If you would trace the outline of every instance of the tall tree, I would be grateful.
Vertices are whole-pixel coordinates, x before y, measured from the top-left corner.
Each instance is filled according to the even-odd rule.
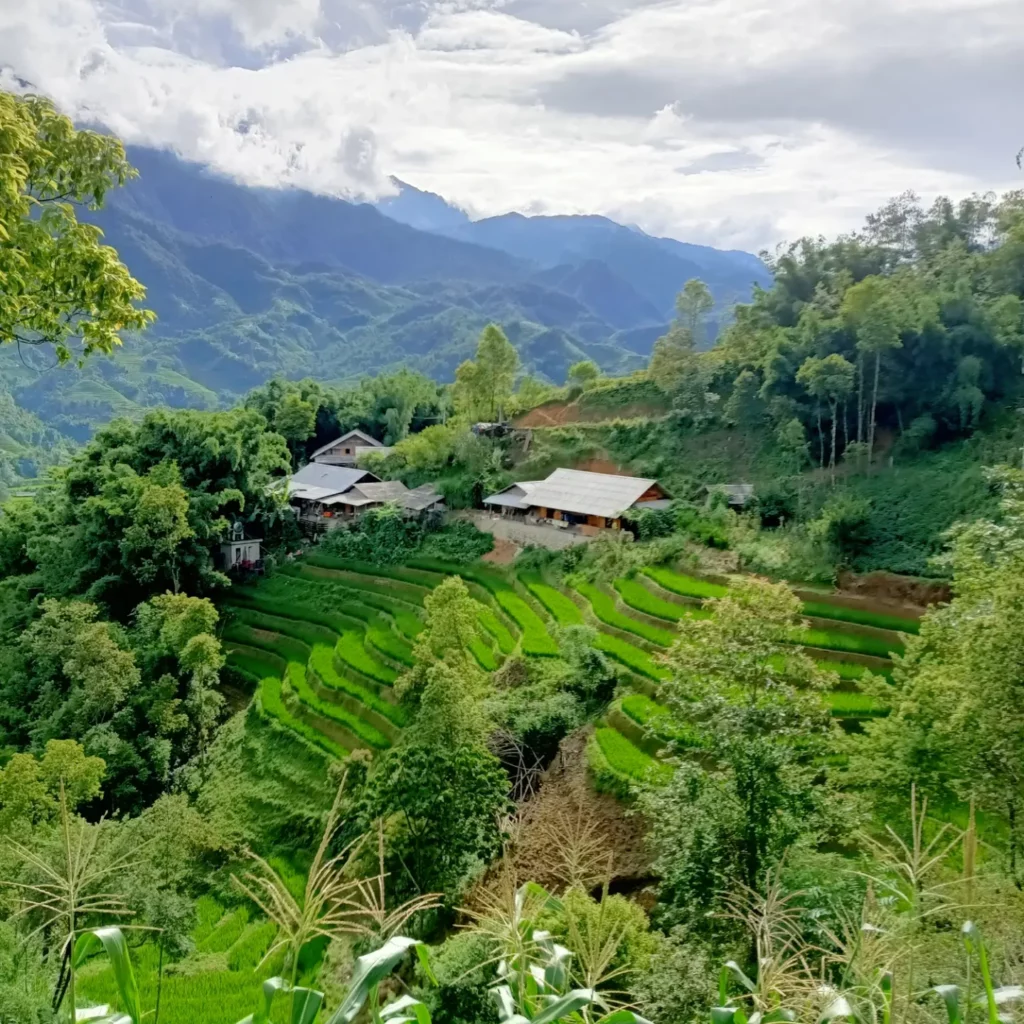
[[[133,278],[112,247],[102,245],[100,228],[77,221],[76,206],[100,208],[107,192],[134,176],[119,139],[73,128],[72,121],[58,113],[47,99],[0,94],[0,342],[34,345],[53,344],[59,362],[67,362],[76,354],[109,353],[121,343],[121,332],[142,330],[155,318],[135,305],[145,297],[145,288]]]
[[[475,360],[462,363],[457,369],[454,390],[456,410],[472,419],[483,418],[492,421],[501,419],[509,402],[515,377],[519,364],[518,353],[498,326],[490,324],[482,332],[477,348]]]
[[[816,400],[827,402],[830,410],[831,426],[831,451],[829,464],[833,481],[835,476],[838,412],[840,403],[845,403],[853,389],[855,368],[850,362],[836,352],[822,358],[810,357],[801,366],[796,378]]]
[[[700,348],[706,339],[706,318],[714,306],[714,300],[706,284],[701,279],[689,279],[676,299],[676,309],[679,322],[688,332],[696,347]]]

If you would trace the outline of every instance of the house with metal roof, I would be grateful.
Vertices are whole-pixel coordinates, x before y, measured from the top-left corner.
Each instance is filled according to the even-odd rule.
[[[311,457],[312,462],[326,465],[355,466],[361,456],[370,451],[387,453],[392,450],[362,430],[354,429],[316,450]]]
[[[621,529],[623,517],[632,510],[647,507],[658,507],[668,500],[668,495],[656,480],[568,469],[557,469],[546,480],[519,482],[484,500],[484,505],[503,514],[545,521],[588,529]]]
[[[296,510],[300,521],[309,526],[327,528],[348,521],[369,509],[389,503],[396,503],[410,514],[418,515],[431,511],[444,511],[443,499],[432,485],[424,485],[411,491],[400,481],[382,481],[370,472],[356,468],[310,463],[291,477],[288,488],[290,502]]]

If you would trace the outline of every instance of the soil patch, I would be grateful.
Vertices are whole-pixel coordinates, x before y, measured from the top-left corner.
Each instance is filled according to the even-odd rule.
[[[655,419],[665,417],[666,409],[645,403],[629,403],[611,408],[604,408],[599,406],[588,408],[580,405],[577,399],[570,402],[552,402],[529,411],[514,421],[516,428],[532,428],[557,427],[579,423],[594,423],[609,422],[619,419]]]
[[[500,565],[508,565],[514,562],[520,550],[519,546],[507,539],[495,536],[493,549],[482,557],[482,561]]]
[[[933,604],[948,602],[952,596],[947,582],[898,575],[881,571],[861,575],[848,572],[840,573],[838,580],[838,590],[844,596],[854,596],[865,599],[865,608],[877,603],[879,610],[890,610],[893,605],[912,606],[921,610]]]
[[[565,737],[555,758],[544,775],[539,790],[520,809],[518,833],[512,851],[512,861],[518,881],[534,880],[547,887],[559,888],[561,881],[552,865],[557,833],[580,822],[601,839],[600,864],[611,866],[611,885],[618,892],[635,892],[652,883],[651,861],[645,843],[646,826],[643,817],[612,796],[595,792],[588,775],[586,745],[593,728],[587,727]]]

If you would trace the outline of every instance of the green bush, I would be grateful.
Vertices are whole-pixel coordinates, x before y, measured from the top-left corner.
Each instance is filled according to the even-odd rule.
[[[305,665],[293,662],[288,665],[287,683],[301,703],[320,716],[336,722],[375,749],[385,749],[390,746],[390,741],[379,730],[342,707],[320,698],[307,682]]]
[[[644,650],[626,642],[615,636],[599,633],[595,643],[596,648],[630,669],[654,681],[661,681],[670,677],[668,669],[658,663]]]
[[[325,686],[345,692],[398,726],[404,726],[409,719],[406,710],[384,699],[367,687],[340,674],[335,667],[334,659],[335,649],[340,654],[342,641],[337,648],[333,649],[323,644],[317,644],[313,649],[309,665]]]
[[[421,546],[422,555],[459,562],[473,562],[492,550],[494,539],[492,534],[480,531],[471,523],[464,520],[454,520],[442,529],[427,535]]]
[[[577,581],[576,588],[590,603],[598,619],[608,625],[634,634],[650,642],[668,648],[676,640],[675,634],[645,622],[634,619],[618,610],[614,599],[592,584],[582,581]]]

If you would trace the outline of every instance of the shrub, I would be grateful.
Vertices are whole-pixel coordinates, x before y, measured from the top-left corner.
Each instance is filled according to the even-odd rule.
[[[617,608],[614,599],[595,586],[584,581],[578,581],[576,588],[591,604],[598,619],[608,625],[634,634],[652,643],[665,647],[671,646],[675,639],[675,635],[668,631],[630,617],[620,612]]]
[[[478,530],[473,524],[464,520],[454,520],[444,528],[426,536],[420,550],[424,555],[459,562],[473,562],[492,550],[494,545],[494,539],[492,534]]]

